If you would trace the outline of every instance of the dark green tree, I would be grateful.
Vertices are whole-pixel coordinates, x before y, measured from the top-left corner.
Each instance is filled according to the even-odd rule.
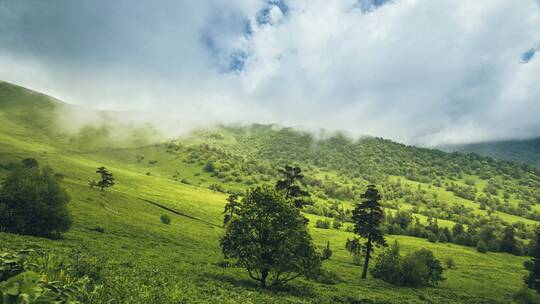
[[[518,250],[518,246],[517,241],[515,237],[515,230],[513,226],[509,225],[504,229],[503,236],[500,245],[500,251],[515,254]]]
[[[357,205],[353,211],[352,219],[354,224],[354,233],[358,235],[361,238],[366,239],[365,246],[365,259],[361,278],[366,279],[368,268],[370,258],[373,251],[373,246],[379,247],[387,245],[382,231],[380,228],[384,221],[384,213],[379,201],[381,197],[375,185],[369,185],[367,190],[361,197],[365,200]]]
[[[282,169],[277,170],[282,175],[282,179],[278,180],[275,186],[276,190],[285,192],[285,198],[292,201],[297,208],[301,208],[306,204],[305,197],[309,197],[309,193],[301,188],[300,182],[304,177],[301,171],[301,167],[287,165]]]
[[[535,230],[535,238],[530,242],[533,242],[532,251],[528,254],[533,258],[525,262],[525,268],[529,271],[528,275],[526,275],[524,279],[526,284],[529,288],[533,289],[540,293],[540,226],[537,226]]]
[[[111,187],[115,185],[115,178],[114,178],[112,173],[107,170],[104,166],[98,168],[97,169],[96,173],[100,174],[101,179],[97,182],[97,186],[100,187],[101,191],[104,191],[104,189]]]
[[[321,259],[314,249],[304,216],[300,212],[282,193],[268,187],[258,187],[247,192],[235,208],[226,208],[228,212],[233,209],[232,216],[228,221],[225,228],[225,233],[220,242],[225,258],[235,258],[239,265],[246,269],[252,279],[259,281],[262,288],[278,285],[294,279],[302,275],[309,276],[319,272],[321,264]]]
[[[47,237],[56,237],[69,230],[72,222],[67,206],[70,198],[68,194],[61,185],[61,175],[55,175],[51,169],[47,167],[40,169],[37,161],[25,161],[21,164],[13,168],[4,181],[0,190],[0,231]]]

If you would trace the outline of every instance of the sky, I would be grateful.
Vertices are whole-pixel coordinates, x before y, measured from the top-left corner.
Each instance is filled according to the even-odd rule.
[[[410,144],[427,146],[509,139],[540,137],[540,0],[245,0],[153,1],[107,0],[0,0],[0,80],[16,83],[51,95],[69,103],[104,109],[140,111],[157,122],[169,121],[168,129],[196,127],[216,123],[275,123],[312,130],[342,130],[354,136],[367,135],[379,136]]]

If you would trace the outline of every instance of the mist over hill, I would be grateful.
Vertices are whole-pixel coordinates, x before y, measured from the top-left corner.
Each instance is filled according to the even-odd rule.
[[[440,146],[439,148],[445,151],[456,151],[481,154],[482,155],[490,156],[499,159],[503,159],[533,164],[540,167],[540,138],[525,140],[512,140],[492,142],[478,143],[459,145],[452,145]]]

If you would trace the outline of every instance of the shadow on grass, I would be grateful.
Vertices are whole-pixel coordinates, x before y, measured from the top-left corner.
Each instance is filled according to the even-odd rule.
[[[264,292],[269,292],[275,294],[275,295],[292,296],[303,298],[311,298],[318,297],[312,287],[301,281],[291,282],[281,285],[272,287],[265,290],[260,287],[259,282],[252,280],[243,278],[239,278],[233,275],[227,274],[207,273],[203,276],[207,279],[210,279],[229,283],[235,286],[239,287],[253,291]]]

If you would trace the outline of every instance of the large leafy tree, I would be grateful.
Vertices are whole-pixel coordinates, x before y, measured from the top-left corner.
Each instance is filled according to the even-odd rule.
[[[7,176],[0,190],[0,231],[38,236],[55,237],[69,230],[72,222],[67,206],[69,199],[69,195],[61,185],[61,175],[54,174],[52,170],[47,167],[40,169],[37,161],[33,159],[24,159],[22,164],[15,167]]]
[[[320,257],[315,250],[307,228],[305,219],[295,207],[282,194],[269,187],[259,187],[246,192],[241,202],[230,200],[226,207],[226,215],[231,215],[226,222],[225,233],[220,242],[225,257],[236,259],[239,265],[246,269],[252,279],[259,281],[262,288],[266,288],[287,282],[302,275],[308,276],[319,271],[321,263]],[[235,204],[233,209],[230,204]]]
[[[112,173],[108,171],[106,167],[102,166],[102,167],[97,168],[96,173],[100,174],[100,179],[97,183],[97,186],[100,187],[101,191],[104,191],[104,189],[111,187],[115,185],[115,178],[114,178]]]
[[[286,165],[284,168],[278,170],[281,175],[282,175],[282,179],[278,180],[275,186],[276,190],[285,192],[285,199],[291,200],[297,208],[302,208],[305,203],[304,197],[309,196],[309,193],[301,188],[300,181],[305,177],[302,173],[301,168],[297,166]]]
[[[528,254],[533,258],[525,262],[525,267],[529,272],[527,276],[525,276],[525,282],[529,288],[535,289],[540,294],[540,226],[537,226],[535,232],[535,238],[530,242],[535,242],[531,245],[533,251]]]
[[[365,258],[361,278],[366,279],[369,262],[374,246],[379,247],[387,245],[382,231],[380,228],[384,221],[384,212],[379,202],[381,197],[375,185],[369,185],[365,193],[362,195],[363,201],[357,205],[353,211],[352,219],[354,224],[354,233],[358,235],[361,239],[365,239]]]

